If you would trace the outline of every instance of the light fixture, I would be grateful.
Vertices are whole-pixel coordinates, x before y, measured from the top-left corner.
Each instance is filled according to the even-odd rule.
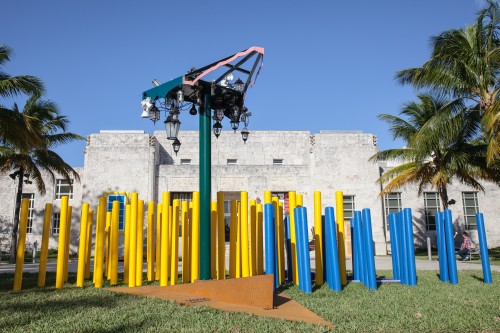
[[[176,157],[179,150],[180,150],[181,142],[176,138],[172,145],[174,151],[176,155]]]
[[[183,102],[184,100],[184,95],[182,91],[183,90],[178,90],[176,95],[177,99],[177,101],[179,104]]]
[[[147,118],[149,117],[149,113],[150,109],[155,105],[152,102],[150,97],[146,97],[141,103],[141,104],[143,111],[141,115],[142,118]]]
[[[19,169],[18,171],[13,172],[15,173],[9,174],[9,175],[11,179],[15,179],[20,173]]]
[[[176,140],[177,138],[181,122],[178,120],[176,115],[171,113],[167,118],[164,123],[165,123],[165,127],[167,135],[167,139],[172,140]]]
[[[244,141],[245,144],[248,138],[249,134],[249,133],[248,129],[245,127],[241,132],[243,141]]]
[[[27,184],[32,184],[32,181],[28,180],[24,180],[24,183]]]
[[[217,139],[221,133],[222,127],[221,123],[217,121],[213,126],[213,131],[216,137]]]
[[[156,87],[162,84],[156,79],[153,79],[152,84]]]
[[[224,109],[220,108],[215,110],[215,116],[216,120],[221,121],[223,120],[224,116]]]
[[[190,115],[194,115],[193,116],[197,114],[197,111],[195,107],[195,105],[193,102],[192,106],[189,111]]]
[[[154,104],[153,107],[150,108],[148,116],[150,120],[154,122],[154,123],[159,120],[160,120],[160,111]]]
[[[231,120],[230,125],[231,123],[231,127],[235,132],[238,128],[239,126],[239,121]]]
[[[230,72],[225,78],[226,81],[228,82],[232,81],[234,77],[233,76]]]
[[[236,91],[242,92],[244,88],[244,83],[239,77],[235,82],[233,86]]]
[[[235,105],[234,105],[231,110],[231,116],[233,119],[234,120],[238,120],[239,114],[239,107]]]

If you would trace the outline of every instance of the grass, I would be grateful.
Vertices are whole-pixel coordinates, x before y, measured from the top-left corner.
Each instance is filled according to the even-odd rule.
[[[183,307],[173,302],[110,292],[93,288],[89,281],[82,290],[69,283],[60,291],[50,287],[43,289],[36,288],[36,274],[24,274],[23,292],[11,292],[13,274],[0,274],[0,332],[196,332],[325,332],[327,328],[301,323],[260,317],[234,312],[225,312],[201,306]],[[459,286],[440,283],[435,271],[418,271],[418,286],[411,287],[394,284],[382,284],[377,291],[369,291],[358,283],[351,283],[340,293],[332,292],[326,285],[316,289],[312,294],[305,295],[295,286],[286,288],[286,294],[334,324],[338,332],[448,332],[452,331],[469,332],[500,332],[500,273],[493,273],[493,285],[483,284],[480,271],[459,271]],[[47,285],[54,286],[55,273],[48,273]],[[378,271],[379,275],[391,276],[389,272]],[[70,273],[69,282],[74,283],[75,275]]]

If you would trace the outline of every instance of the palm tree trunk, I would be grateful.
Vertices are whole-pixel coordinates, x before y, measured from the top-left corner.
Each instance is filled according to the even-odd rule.
[[[448,199],[447,190],[446,186],[439,186],[438,189],[438,193],[439,193],[443,209],[443,211],[448,209]]]
[[[17,247],[17,237],[19,225],[20,210],[21,204],[22,193],[24,172],[23,168],[20,168],[18,172],[19,172],[18,177],[18,183],[16,197],[15,213],[11,235],[10,254],[9,263],[16,263]]]

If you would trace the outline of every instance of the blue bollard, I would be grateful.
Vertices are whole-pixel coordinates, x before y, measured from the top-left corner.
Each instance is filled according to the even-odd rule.
[[[390,213],[388,218],[389,222],[389,227],[391,246],[391,252],[393,271],[393,279],[400,280],[400,276],[399,253],[399,242],[400,242],[396,224],[397,217],[397,213]]]
[[[302,222],[302,217],[299,213],[299,207],[294,209],[296,240],[296,251],[298,271],[299,287],[300,290],[304,291],[304,283],[305,279],[304,274],[304,265],[303,261],[304,261],[302,250],[302,243],[303,239],[302,234],[302,228],[299,226]]]
[[[407,259],[407,284],[414,287],[417,283],[416,274],[416,268],[414,246],[413,228],[412,219],[412,213],[410,208],[406,208],[403,210],[405,225],[404,223],[405,229],[405,235],[407,239],[405,243],[407,247],[406,251]]]
[[[355,232],[354,227],[354,218],[350,218],[351,241],[351,249],[352,255],[351,253],[352,269],[352,278],[355,280],[359,280],[358,273],[358,268],[356,267],[358,259],[357,256],[358,254],[356,248]]]
[[[440,212],[436,214],[435,218],[436,226],[436,233],[438,248],[438,254],[440,274],[440,280],[443,282],[449,282],[447,254],[446,251],[446,239],[444,229],[444,212]]]
[[[371,216],[370,209],[366,208],[362,210],[363,220],[364,233],[365,237],[366,258],[365,258],[367,270],[367,280],[368,288],[375,291],[377,286],[376,281],[376,276],[375,263],[373,243],[372,229],[371,220]]]
[[[275,255],[276,249],[275,238],[274,215],[274,206],[271,204],[264,204],[265,240],[265,264],[266,274],[273,274],[276,280],[277,273],[275,270]],[[274,291],[277,286],[275,282],[274,287]]]
[[[481,263],[482,261],[483,277],[484,283],[491,284],[492,282],[492,278],[489,259],[487,242],[485,229],[484,222],[484,218],[482,213],[477,213],[476,216],[478,236],[479,240],[480,249]]]
[[[406,233],[404,226],[404,218],[403,211],[397,212],[398,216],[396,223],[400,241],[399,246],[400,272],[400,276],[401,284],[408,284],[407,273],[407,248],[406,244],[407,240],[405,235]]]
[[[302,227],[303,231],[302,231],[304,239],[303,245],[304,261],[305,265],[304,269],[305,281],[305,293],[312,293],[312,289],[311,268],[309,251],[308,234],[308,228],[307,211],[306,207],[301,207],[302,221]]]
[[[358,253],[357,258],[358,258],[357,262],[356,271],[358,271],[358,279],[366,285],[365,280],[364,258],[363,241],[362,223],[361,216],[361,211],[354,211],[354,230],[355,234],[356,252]]]
[[[454,235],[453,232],[452,215],[451,210],[444,210],[444,221],[445,219],[444,227],[446,242],[447,259],[448,259],[449,280],[451,284],[458,284],[458,278],[456,262],[455,253]]]
[[[292,264],[291,244],[290,225],[290,217],[286,216],[284,221],[285,231],[285,244],[287,269],[286,272],[287,279],[288,283],[293,281]]]
[[[337,231],[333,207],[325,207],[325,228],[324,239],[325,237],[324,247],[326,252],[325,255],[327,271],[327,282],[331,290],[341,291],[340,271],[339,264],[338,254],[337,239]]]
[[[311,272],[309,256],[309,251],[307,237],[307,211],[305,207],[298,207],[294,209],[297,234],[296,240],[297,244],[299,259],[299,288],[305,293],[312,293]]]

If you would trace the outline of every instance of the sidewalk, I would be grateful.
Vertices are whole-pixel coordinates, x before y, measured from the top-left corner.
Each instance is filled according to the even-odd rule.
[[[416,259],[416,270],[430,270],[439,271],[439,263],[437,259],[433,259],[432,261],[426,260],[422,260]],[[392,260],[391,256],[375,256],[375,268],[378,270],[392,270]],[[457,261],[457,270],[461,271],[464,270],[482,270],[482,266],[480,261],[467,262]],[[13,273],[15,269],[15,264],[0,263],[0,273]],[[37,263],[25,263],[23,267],[23,272],[38,272],[39,264]],[[70,260],[68,268],[69,272],[77,272],[77,260]],[[47,262],[47,271],[56,271],[57,262],[53,261]],[[311,268],[314,272],[315,266],[315,262],[314,251],[310,251]],[[346,269],[351,271],[352,265],[351,259],[346,259]],[[492,272],[500,272],[500,266],[496,265],[490,265]],[[119,271],[123,271],[123,262],[119,262]],[[145,271],[148,269],[144,261],[143,270]],[[229,261],[227,256],[226,259],[226,268],[228,267]],[[179,269],[181,269],[182,262],[179,260]],[[91,264],[91,268],[93,268],[93,264]]]

